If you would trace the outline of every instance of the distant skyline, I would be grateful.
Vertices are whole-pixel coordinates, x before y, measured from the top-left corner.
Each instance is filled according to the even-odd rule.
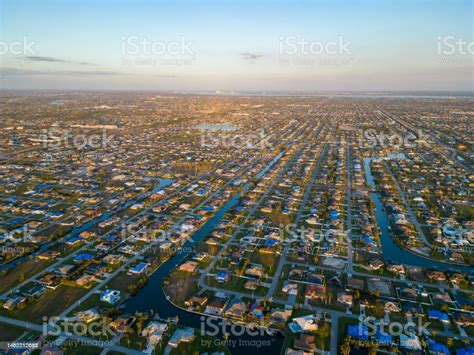
[[[423,91],[473,91],[474,36],[473,1],[452,0],[412,1],[404,0],[342,1],[214,1],[74,0],[68,1],[0,0],[0,89],[107,90],[207,91],[325,91],[383,91],[394,90]]]

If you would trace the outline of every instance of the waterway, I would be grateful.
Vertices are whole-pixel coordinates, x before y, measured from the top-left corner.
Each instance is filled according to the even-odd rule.
[[[364,164],[366,180],[373,191],[370,196],[375,205],[375,215],[379,229],[381,233],[380,240],[382,247],[382,251],[385,259],[391,262],[400,264],[417,266],[425,268],[433,268],[438,270],[451,271],[461,271],[465,273],[470,273],[472,272],[468,266],[460,266],[441,262],[419,256],[404,249],[397,245],[390,233],[389,228],[390,223],[387,214],[383,209],[383,204],[379,195],[377,192],[376,185],[370,167],[371,158],[364,158]]]
[[[173,270],[186,259],[189,253],[178,253],[160,266],[151,276],[148,282],[139,293],[125,303],[124,311],[132,314],[138,311],[147,312],[153,309],[162,319],[178,317],[180,325],[195,328],[200,330],[203,322],[207,317],[186,311],[180,308],[175,306],[167,300],[163,290],[163,280]],[[277,336],[263,335],[251,336],[246,333],[240,336],[230,335],[226,343],[232,354],[245,354],[249,355],[262,353],[279,354],[283,343],[283,336]],[[237,193],[209,220],[197,231],[193,235],[182,247],[183,251],[192,250],[193,246],[201,241],[205,236],[210,234],[221,221],[226,212],[238,204],[241,195]],[[257,176],[263,176],[281,157],[283,153],[275,157]],[[243,187],[243,191],[247,191],[251,184],[247,184]],[[219,332],[218,337],[222,337],[222,332]],[[206,327],[206,329],[213,330],[213,328]],[[241,331],[241,326],[236,329]],[[215,321],[212,324],[220,324]]]

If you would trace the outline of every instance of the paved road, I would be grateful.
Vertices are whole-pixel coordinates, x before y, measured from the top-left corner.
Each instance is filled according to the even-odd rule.
[[[407,211],[413,224],[414,225],[421,240],[426,246],[430,247],[431,245],[425,235],[417,219],[403,190],[400,186],[396,178],[393,174],[389,166],[385,161],[384,164],[383,162],[384,166],[385,166],[386,170],[394,182],[399,194],[401,197],[407,209]]]

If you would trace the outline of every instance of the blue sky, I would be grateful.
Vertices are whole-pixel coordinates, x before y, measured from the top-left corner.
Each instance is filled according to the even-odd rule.
[[[0,0],[0,39],[4,45],[0,48],[2,54],[0,88],[34,88],[34,89],[124,89],[124,90],[472,90],[472,53],[456,53],[447,57],[438,53],[439,37],[453,36],[453,40],[473,41],[473,6],[471,1],[438,1],[393,0],[358,1],[343,0],[316,1],[173,1],[116,0]],[[334,42],[337,50],[346,42],[348,51],[329,52],[305,51],[303,46],[296,46],[296,53],[288,52],[288,44],[298,41],[314,44],[315,48]],[[190,51],[146,51],[144,46],[137,46],[139,40],[161,47],[186,43]],[[32,50],[19,54],[1,50],[14,42],[33,42]]]

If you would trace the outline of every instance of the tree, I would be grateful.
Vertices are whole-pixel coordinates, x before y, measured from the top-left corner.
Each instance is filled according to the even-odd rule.
[[[331,332],[331,330],[329,324],[326,322],[324,322],[322,326],[319,328],[318,328],[317,332],[320,338],[321,342],[320,348],[323,349],[324,349],[325,340],[330,336]]]
[[[351,347],[349,343],[348,338],[345,338],[344,342],[343,343],[340,347],[341,354],[344,355],[349,355],[351,350]]]

